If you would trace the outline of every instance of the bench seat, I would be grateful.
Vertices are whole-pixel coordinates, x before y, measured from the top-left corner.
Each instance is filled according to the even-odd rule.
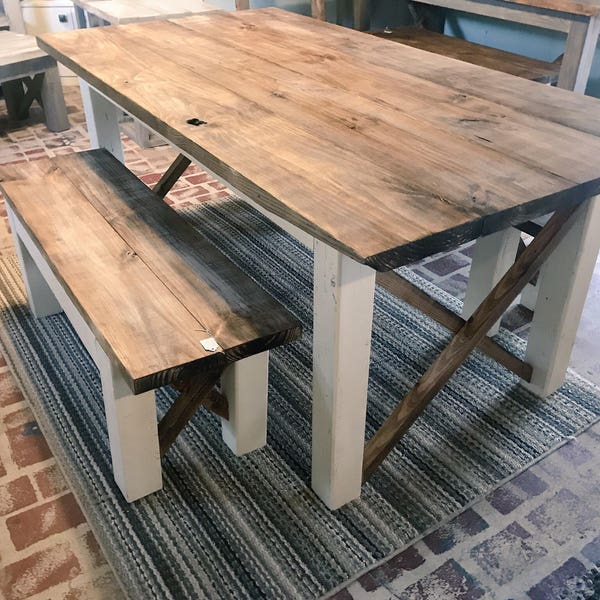
[[[402,27],[381,31],[368,32],[372,35],[459,60],[524,78],[544,83],[557,83],[560,69],[560,62],[547,62],[538,60],[434,32],[418,27]]]
[[[38,47],[35,37],[8,31],[0,31],[0,81],[6,102],[9,119],[22,120],[28,117],[30,104],[36,98],[42,106],[47,126],[52,131],[58,132],[69,128],[68,117],[56,61]]]
[[[128,501],[160,488],[160,458],[201,403],[212,407],[228,420],[224,422],[224,440],[239,455],[266,443],[266,401],[268,350],[300,336],[300,323],[105,150],[97,150],[36,162],[34,172],[25,180],[17,169],[0,184],[4,192],[32,311],[39,317],[64,310],[101,372],[115,477]],[[170,383],[183,393],[157,427],[153,389]],[[224,398],[213,388],[221,380]],[[138,481],[140,472],[150,471],[144,481]]]

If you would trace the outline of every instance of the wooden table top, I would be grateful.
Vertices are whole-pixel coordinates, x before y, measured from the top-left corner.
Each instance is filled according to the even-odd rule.
[[[520,4],[536,8],[540,8],[549,10],[562,12],[570,14],[586,16],[596,16],[600,15],[600,0],[506,0],[511,3]]]
[[[169,0],[168,4],[162,0],[74,0],[74,3],[90,13],[99,17],[112,24],[122,24],[134,22],[140,22],[150,20],[184,17],[218,9],[202,0]]]
[[[598,100],[493,71],[277,9],[262,9],[230,13],[216,12],[174,21],[160,21],[42,35],[39,45],[105,95],[261,205],[346,254],[377,269],[386,270],[457,245],[465,241],[551,211],[600,191],[600,104]],[[190,119],[199,119],[204,125],[187,124]]]

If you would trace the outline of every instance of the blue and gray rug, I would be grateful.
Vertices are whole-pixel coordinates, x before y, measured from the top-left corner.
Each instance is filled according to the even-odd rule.
[[[184,210],[185,217],[304,322],[303,340],[272,352],[270,369],[268,446],[245,457],[236,459],[221,441],[219,421],[201,410],[163,460],[164,490],[129,506],[113,483],[98,372],[64,316],[58,315],[37,321],[29,314],[15,258],[0,259],[0,342],[77,497],[128,596],[148,600],[212,598],[317,598],[395,551],[564,440],[600,417],[599,390],[571,372],[561,390],[545,401],[523,390],[515,377],[484,356],[476,352],[456,374],[364,488],[362,498],[332,513],[310,491],[310,422],[312,253],[237,200],[226,200]],[[377,289],[371,362],[367,435],[371,435],[450,338],[446,330],[382,290]],[[404,268],[401,273],[458,312],[459,302]],[[503,329],[498,340],[515,353],[523,353],[523,341]],[[156,396],[161,416],[174,398],[167,388]]]

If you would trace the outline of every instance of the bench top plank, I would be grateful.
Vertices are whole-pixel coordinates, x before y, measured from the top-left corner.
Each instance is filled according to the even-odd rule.
[[[542,83],[551,83],[558,80],[560,69],[560,63],[551,63],[531,58],[435,32],[420,27],[401,27],[385,31],[369,32],[377,37],[405,44],[410,46],[484,67]]]
[[[510,0],[510,2],[523,5],[529,7],[554,11],[561,12],[573,15],[590,16],[596,16],[600,15],[600,0]]]
[[[211,368],[213,361],[236,360],[294,339],[300,334],[298,322],[199,234],[106,151],[92,151],[57,158],[45,169],[45,179],[32,178],[1,183],[8,202],[38,244],[105,351],[116,360],[136,393],[163,385],[183,376],[191,369]],[[214,336],[223,352],[212,353],[205,350],[199,341]]]
[[[258,203],[346,254],[377,269],[386,270],[458,244],[476,236],[546,213],[600,189],[600,167],[589,159],[600,152],[600,102],[507,75],[275,9],[229,13],[213,13],[190,18],[41,36],[41,45],[104,94]],[[198,128],[185,122],[192,116],[207,122]]]
[[[75,0],[75,4],[90,13],[99,17],[112,24],[121,24],[159,19],[183,17],[219,9],[201,0],[171,0],[166,4],[161,0]]]
[[[43,71],[55,65],[55,60],[40,49],[37,44],[36,37],[8,31],[0,31],[0,82],[27,75],[36,71]]]

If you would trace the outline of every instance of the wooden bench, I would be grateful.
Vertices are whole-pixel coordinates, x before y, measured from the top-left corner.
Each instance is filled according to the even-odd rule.
[[[69,123],[60,78],[55,60],[37,47],[36,39],[32,36],[6,31],[0,31],[0,83],[5,98],[9,119],[20,120],[28,118],[30,105],[36,99],[43,108],[46,123],[49,129],[56,132],[68,129]]]
[[[300,325],[292,316],[105,150],[95,150],[44,161],[35,161],[25,173],[13,169],[0,185],[5,195],[11,225],[32,312],[37,318],[64,311],[100,370],[115,481],[129,502],[162,488],[160,459],[201,404],[223,417],[223,440],[238,456],[266,444],[268,350],[300,337]],[[154,388],[171,384],[182,393],[157,426]],[[221,391],[214,389],[220,379]]]
[[[539,82],[552,84],[557,82],[561,66],[560,61],[550,63],[478,44],[457,38],[433,32],[420,27],[403,27],[381,31],[369,32],[373,35],[445,56]]]

